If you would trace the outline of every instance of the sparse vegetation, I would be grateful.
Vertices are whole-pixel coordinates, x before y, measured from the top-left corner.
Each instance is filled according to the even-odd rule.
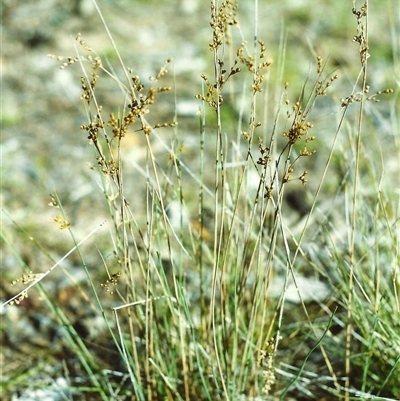
[[[210,8],[210,36],[206,57],[208,66],[197,82],[190,82],[191,97],[197,101],[198,116],[180,118],[174,61],[169,58],[156,71],[143,76],[125,62],[101,7],[93,2],[113,47],[113,56],[105,57],[80,34],[75,37],[75,54],[66,57],[51,55],[67,71],[74,69],[80,73],[81,103],[87,120],[76,126],[87,142],[81,162],[90,164],[89,189],[82,189],[79,214],[64,197],[63,182],[58,182],[49,199],[53,240],[64,245],[45,244],[26,223],[3,208],[4,223],[1,231],[6,253],[15,266],[2,285],[2,330],[4,353],[1,389],[5,400],[21,391],[21,399],[44,397],[42,391],[50,391],[54,399],[151,400],[260,400],[351,399],[398,400],[400,396],[400,347],[399,150],[399,42],[393,34],[393,64],[397,74],[391,82],[378,81],[368,63],[378,45],[369,43],[369,27],[376,18],[368,3],[353,2],[346,12],[353,17],[354,38],[347,38],[358,64],[346,67],[341,53],[319,54],[312,42],[309,60],[300,60],[307,68],[286,64],[292,50],[288,32],[284,29],[278,49],[259,30],[261,4],[254,0],[253,36],[241,25],[241,1],[212,1]],[[13,346],[22,350],[24,344],[13,344],[19,317],[39,307],[47,310],[48,322],[35,321],[41,340],[34,344],[35,366],[20,368],[11,364]],[[17,236],[40,255],[36,261],[22,253]],[[389,18],[394,34],[400,22]],[[76,228],[80,217],[85,219],[84,227]]]

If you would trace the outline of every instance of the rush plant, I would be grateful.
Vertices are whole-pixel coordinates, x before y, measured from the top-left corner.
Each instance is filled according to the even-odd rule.
[[[360,399],[395,400],[400,398],[399,264],[399,219],[398,196],[378,166],[385,161],[387,148],[372,149],[379,140],[378,126],[390,119],[394,131],[392,146],[399,152],[397,111],[398,90],[370,87],[369,59],[375,48],[369,43],[369,20],[373,19],[367,1],[360,6],[355,1],[348,11],[354,18],[354,39],[359,62],[354,79],[329,61],[329,55],[316,54],[304,63],[311,65],[306,75],[292,75],[286,80],[286,54],[292,52],[284,33],[277,51],[259,32],[257,0],[253,38],[248,40],[240,25],[241,1],[212,1],[209,9],[210,39],[206,57],[209,67],[193,85],[193,98],[198,100],[198,114],[188,129],[181,128],[176,103],[174,61],[168,58],[150,79],[138,75],[124,60],[98,3],[93,1],[113,48],[115,63],[109,62],[78,34],[73,57],[50,56],[64,68],[80,70],[81,104],[87,120],[78,127],[84,136],[97,193],[105,207],[82,241],[75,232],[72,211],[55,189],[49,204],[58,210],[54,221],[70,233],[74,248],[44,272],[31,272],[29,266],[20,258],[24,273],[13,285],[30,284],[1,305],[25,303],[32,287],[38,287],[61,333],[66,352],[65,373],[78,363],[76,376],[70,376],[66,399],[85,399],[124,400],[191,400]],[[80,306],[101,322],[94,336],[82,331],[44,284],[74,251],[85,274],[84,282],[73,285]],[[93,239],[96,268],[90,268],[86,260],[90,251],[85,245]],[[118,88],[119,103],[108,103],[109,87]],[[381,99],[389,105],[386,116],[375,112]],[[192,154],[184,142],[189,136],[196,144]],[[133,141],[142,154],[137,160],[129,144]],[[14,389],[16,383],[10,381],[3,386]],[[333,115],[327,126],[320,122]]]

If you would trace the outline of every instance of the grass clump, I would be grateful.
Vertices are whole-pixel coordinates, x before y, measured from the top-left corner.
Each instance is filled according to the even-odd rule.
[[[248,43],[240,26],[238,1],[211,2],[210,11],[211,42],[209,48],[212,68],[201,76],[202,91],[194,96],[198,101],[198,123],[190,127],[198,132],[196,150],[191,154],[186,151],[183,132],[175,109],[171,107],[169,119],[161,119],[157,109],[163,97],[173,98],[170,70],[174,61],[169,58],[149,80],[141,78],[123,60],[99,8],[95,4],[120,64],[111,67],[78,34],[75,56],[60,60],[64,69],[78,63],[81,70],[81,99],[88,120],[80,125],[94,154],[91,158],[107,211],[97,225],[83,240],[77,241],[70,212],[55,191],[49,202],[61,212],[53,220],[70,233],[74,247],[45,273],[33,273],[20,257],[20,263],[26,272],[14,282],[32,283],[3,304],[26,302],[29,289],[37,286],[60,330],[65,371],[69,379],[66,396],[102,399],[168,400],[333,399],[399,399],[400,337],[395,316],[399,314],[398,198],[384,183],[385,179],[366,149],[373,140],[373,105],[385,94],[393,94],[393,89],[381,89],[372,94],[369,84],[368,2],[352,10],[356,23],[360,74],[339,102],[341,74],[317,54],[306,78],[298,77],[292,94],[291,83],[284,80],[286,43],[282,37],[279,60],[269,58],[269,43],[259,38],[256,24],[253,43]],[[85,305],[85,315],[98,324],[94,333],[78,324],[45,287],[45,278],[75,251],[86,278],[81,282],[72,281],[78,309]],[[119,106],[109,106],[100,85],[108,79],[121,91]],[[92,270],[86,261],[86,241],[99,235],[96,262],[102,269]],[[327,115],[327,103],[338,117],[327,134],[319,121]],[[126,143],[133,137],[143,153],[139,162],[134,161]],[[15,377],[4,385],[10,388],[21,384]]]

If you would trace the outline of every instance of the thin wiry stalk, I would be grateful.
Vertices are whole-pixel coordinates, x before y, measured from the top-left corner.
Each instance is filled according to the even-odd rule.
[[[361,148],[362,128],[364,108],[365,97],[367,85],[367,72],[368,46],[368,0],[366,0],[362,9],[362,17],[365,17],[365,24],[361,26],[358,33],[361,37],[360,42],[360,54],[362,67],[362,89],[358,119],[356,146],[355,161],[353,183],[352,209],[351,216],[351,236],[349,246],[349,279],[348,288],[347,311],[346,334],[345,369],[346,376],[345,385],[346,389],[350,389],[351,365],[351,358],[352,330],[353,324],[352,320],[353,308],[354,272],[356,263],[355,258],[355,239],[357,231],[358,194],[359,168],[361,153]],[[350,401],[350,395],[348,391],[345,392],[345,401]],[[360,18],[357,18],[357,23],[360,24]],[[353,1],[353,9],[355,9],[355,1]]]

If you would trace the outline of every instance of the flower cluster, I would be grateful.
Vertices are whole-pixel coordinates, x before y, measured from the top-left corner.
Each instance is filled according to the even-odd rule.
[[[116,286],[121,275],[120,271],[116,273],[112,274],[110,278],[106,280],[106,282],[105,283],[101,283],[100,286],[103,287],[111,296],[113,293],[113,292],[110,288],[111,284],[112,286]]]
[[[266,344],[265,348],[261,352],[258,360],[258,364],[264,368],[262,372],[264,384],[262,390],[264,394],[268,395],[271,391],[272,387],[276,380],[275,373],[275,368],[274,364],[276,355],[276,348],[275,344],[276,344],[275,338],[271,338]]]

